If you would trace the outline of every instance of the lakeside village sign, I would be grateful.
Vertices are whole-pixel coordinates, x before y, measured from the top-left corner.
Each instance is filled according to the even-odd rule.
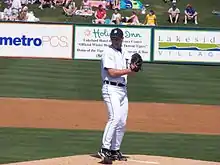
[[[177,35],[175,35],[176,33],[168,35],[170,34],[160,32],[160,34],[155,36],[156,37],[155,46],[157,48],[158,48],[156,53],[158,56],[162,56],[183,57],[204,57],[213,57],[219,53],[220,49],[215,49],[217,48],[216,46],[218,45],[216,36],[210,35],[196,35],[196,33],[193,34],[195,35],[186,35],[186,33]]]

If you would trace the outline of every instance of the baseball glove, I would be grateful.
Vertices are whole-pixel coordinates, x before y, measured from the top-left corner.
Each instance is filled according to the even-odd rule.
[[[131,60],[130,67],[132,63],[133,65],[137,66],[133,68],[130,69],[135,72],[140,72],[138,71],[142,70],[143,59],[142,58],[140,54],[136,53],[132,55],[131,58]]]

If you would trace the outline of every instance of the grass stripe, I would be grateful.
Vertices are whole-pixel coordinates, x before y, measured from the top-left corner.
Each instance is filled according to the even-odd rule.
[[[0,128],[0,163],[6,163],[16,161],[21,161],[62,156],[67,156],[77,154],[84,154],[95,153],[99,150],[102,134],[103,133],[98,131],[68,130],[42,129]],[[194,135],[180,134],[144,133],[126,132],[122,146],[123,153],[132,154],[139,154],[158,155],[189,158],[214,161],[220,161],[219,151],[220,153],[220,136],[215,135]]]
[[[100,61],[82,61],[84,60],[74,61],[49,59],[45,60],[41,59],[0,59],[0,96],[19,97],[31,97],[71,99],[96,100],[101,100],[101,86],[100,65]],[[177,103],[188,103],[211,104],[219,104],[220,96],[220,86],[219,82],[220,78],[220,68],[216,66],[204,66],[182,65],[150,64],[144,63],[144,71],[128,78],[128,89],[130,101],[139,101],[152,102],[171,101]]]

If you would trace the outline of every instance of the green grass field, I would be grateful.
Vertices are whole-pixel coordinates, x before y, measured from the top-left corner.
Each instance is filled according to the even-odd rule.
[[[100,71],[99,61],[81,61],[46,59],[14,59],[0,58],[0,96],[5,97],[24,97],[41,98],[101,100]],[[219,104],[220,94],[219,80],[220,78],[220,68],[211,66],[177,65],[155,64],[150,64],[144,63],[144,71],[134,77],[129,78],[129,96],[131,101],[160,102],[192,103],[205,104]],[[100,146],[102,132],[68,130],[42,129],[34,129],[0,128],[0,163],[5,163],[55,157],[75,155],[76,154],[88,154],[96,153]],[[130,154],[142,154],[168,156],[186,158],[215,161],[220,162],[220,136],[202,135],[167,134],[141,133],[130,132],[125,134],[125,139],[122,146],[123,152]]]
[[[0,96],[5,97],[23,97],[46,98],[69,99],[96,100],[101,100],[100,61],[74,61],[70,60],[38,59],[0,59]],[[220,86],[219,82],[220,76],[220,68],[216,66],[174,65],[162,64],[151,64],[145,63],[143,72],[129,78],[129,83],[128,88],[130,101],[157,102],[189,103],[198,104],[219,104],[220,96]]]
[[[54,98],[59,99],[101,100],[101,88],[100,65],[99,61],[64,60],[46,59],[20,59],[0,58],[0,97]],[[134,77],[130,77],[128,87],[130,101],[153,102],[185,103],[196,104],[215,104],[220,105],[220,66],[181,65],[159,64],[152,64],[144,63],[144,72],[141,72]],[[81,131],[71,130],[39,129],[0,128],[0,163],[22,161],[79,154],[84,154],[95,153],[99,148],[102,132],[90,131],[85,130]],[[188,158],[217,161],[220,162],[220,136],[202,135],[173,134],[163,133],[159,134],[149,133],[140,133],[130,132],[125,135],[125,139],[122,146],[123,152],[130,154],[140,154],[157,155]],[[212,10],[219,10],[220,0],[191,0],[185,1],[179,0],[178,5],[182,13],[187,3],[191,3],[199,13],[199,27],[220,27],[220,17],[212,15]],[[64,22],[83,23],[90,24],[93,17],[87,18],[78,16],[70,17],[63,16],[61,6],[54,10],[50,9],[46,9],[42,11],[37,8],[39,4],[35,4],[29,7],[41,21],[52,22]],[[167,21],[166,13],[170,4],[165,4],[160,0],[144,0],[143,3],[149,3],[150,7],[146,10],[152,9],[156,11],[159,26],[171,26]],[[128,16],[132,13],[129,11],[122,11],[122,16]],[[197,26],[192,24],[184,25],[180,22],[177,26]],[[141,22],[143,22],[145,15],[140,15]],[[76,0],[77,7],[82,0]],[[111,17],[112,11],[108,11],[108,17]]]
[[[92,131],[86,131],[60,130],[44,129],[0,128],[0,163],[4,163],[22,161],[65,156],[84,154],[96,154],[99,149],[102,132]],[[124,154],[143,154],[163,156],[169,156],[183,158],[187,158],[203,160],[216,161],[220,162],[220,154],[219,156],[220,148],[220,136],[196,135],[170,134],[148,133],[138,133],[130,132],[126,134],[122,145]]]

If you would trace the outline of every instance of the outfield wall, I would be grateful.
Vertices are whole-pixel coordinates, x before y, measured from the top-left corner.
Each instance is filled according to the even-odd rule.
[[[100,60],[101,57],[106,46],[110,44],[109,36],[111,29],[117,27],[112,25],[96,25],[57,23],[31,23],[9,22],[0,22],[0,41],[1,51],[0,56],[4,57],[53,58],[72,59],[76,60],[80,59],[93,60]],[[145,62],[158,63],[172,63],[215,64],[220,65],[220,29],[189,28],[165,27],[128,26],[119,26],[124,32],[125,36],[123,46],[130,55],[136,52],[141,54]]]

